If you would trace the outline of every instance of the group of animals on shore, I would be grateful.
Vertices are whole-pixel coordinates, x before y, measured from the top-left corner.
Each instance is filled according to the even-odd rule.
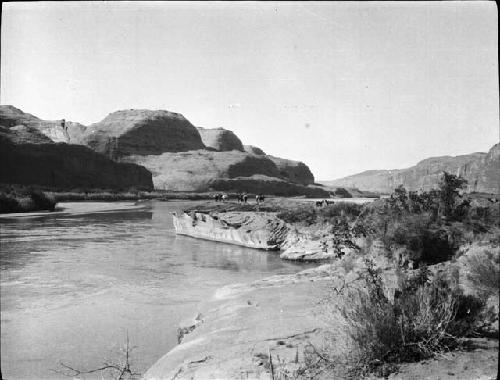
[[[213,199],[217,202],[225,202],[231,199],[227,193],[217,193],[213,195]],[[244,193],[237,193],[236,198],[238,203],[248,203],[248,194]],[[315,202],[316,207],[320,207],[329,205],[334,204],[334,201],[330,201],[326,199]],[[255,196],[256,204],[264,203],[265,198],[263,194],[258,194]]]
[[[224,193],[218,193],[213,195],[214,200],[217,202],[225,202],[229,200],[230,199],[228,194]],[[238,203],[248,203],[248,195],[243,193],[241,193],[236,196]],[[265,200],[265,196],[261,194],[257,194],[255,197],[257,205],[258,204],[259,204]]]
[[[316,207],[322,207],[323,205],[327,206],[328,205],[334,204],[334,201],[330,201],[326,199],[325,199],[321,201],[316,201],[315,203]]]

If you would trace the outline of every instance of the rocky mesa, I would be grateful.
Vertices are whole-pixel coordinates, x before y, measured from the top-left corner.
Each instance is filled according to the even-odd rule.
[[[443,171],[465,178],[468,182],[467,187],[468,191],[482,192],[494,194],[500,194],[500,144],[496,144],[486,153],[479,152],[466,155],[434,157],[422,160],[414,166],[406,169],[388,170],[370,170],[340,179],[321,182],[328,186],[354,187],[361,190],[385,193],[390,193],[401,184],[408,190],[429,190],[437,187],[441,175]]]
[[[113,159],[136,154],[145,155],[156,155],[166,152],[176,152],[200,149],[205,147],[197,130],[191,123],[180,114],[161,110],[157,111],[137,109],[115,111],[100,121],[89,126],[83,142],[92,149]]]
[[[162,110],[156,111],[131,109],[114,112],[98,123],[93,124],[87,128],[84,143],[96,151],[118,161],[142,165],[152,172],[155,189],[174,191],[242,191],[281,195],[299,195],[329,197],[329,192],[319,187],[308,187],[314,183],[314,176],[304,163],[266,155],[260,148],[244,146],[241,141],[232,131],[221,128],[209,129],[194,126],[182,115]]]

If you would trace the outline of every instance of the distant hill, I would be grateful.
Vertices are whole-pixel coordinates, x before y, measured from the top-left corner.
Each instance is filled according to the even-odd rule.
[[[422,160],[414,166],[406,169],[388,170],[370,170],[332,181],[320,181],[327,186],[349,187],[357,188],[363,191],[371,191],[383,193],[391,193],[397,186],[402,185],[409,190],[428,190],[437,187],[443,171],[461,176],[468,181],[467,190],[471,191],[500,194],[500,144],[496,144],[486,153],[479,152],[466,155],[434,157]]]

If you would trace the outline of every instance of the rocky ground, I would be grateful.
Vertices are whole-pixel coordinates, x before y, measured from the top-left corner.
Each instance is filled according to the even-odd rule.
[[[211,300],[200,308],[200,313],[194,321],[188,321],[184,326],[195,326],[192,332],[182,337],[182,343],[163,357],[144,375],[144,379],[206,379],[210,378],[229,379],[269,379],[269,354],[291,363],[298,351],[301,356],[305,345],[310,341],[317,341],[319,337],[318,321],[315,315],[317,296],[322,286],[326,286],[328,277],[328,268],[322,267],[295,275],[275,276],[246,285],[242,284],[230,286],[220,289]]]

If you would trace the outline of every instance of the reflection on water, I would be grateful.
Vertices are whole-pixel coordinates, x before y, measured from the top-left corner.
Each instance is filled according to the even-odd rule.
[[[136,348],[133,354],[134,364],[142,373],[159,358],[176,344],[176,329],[179,321],[194,314],[200,301],[209,298],[218,287],[231,283],[246,282],[278,273],[291,273],[304,269],[303,265],[281,261],[276,253],[267,252],[174,235],[171,213],[187,206],[187,202],[149,202],[141,208],[131,210],[126,208],[111,212],[83,214],[79,203],[79,213],[47,215],[30,218],[0,218],[1,246],[0,264],[1,272],[1,354],[2,374],[9,379],[58,378],[52,370],[60,360],[83,369],[94,367],[116,352],[127,333]]]

